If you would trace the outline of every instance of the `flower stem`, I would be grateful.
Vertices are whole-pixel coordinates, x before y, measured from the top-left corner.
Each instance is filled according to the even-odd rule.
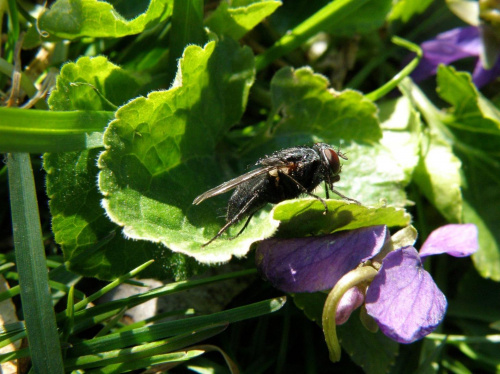
[[[408,41],[404,39],[394,36],[391,40],[395,45],[401,46],[415,53],[416,57],[398,73],[389,81],[382,86],[375,90],[365,95],[369,100],[375,101],[381,98],[390,92],[405,78],[417,67],[423,54],[422,50],[419,46]]]
[[[297,48],[307,40],[321,31],[323,31],[333,24],[337,23],[349,15],[355,12],[358,8],[367,3],[367,0],[338,0],[329,3],[322,8],[317,12],[298,25],[275,43],[272,47],[268,49],[262,54],[256,57],[256,70],[260,71],[277,59],[289,52]]]
[[[378,274],[377,270],[370,266],[363,266],[349,272],[342,277],[328,295],[323,309],[322,322],[323,330],[329,351],[331,361],[336,362],[340,360],[341,350],[336,333],[336,322],[335,320],[337,307],[343,295],[351,288],[363,282],[371,281]]]

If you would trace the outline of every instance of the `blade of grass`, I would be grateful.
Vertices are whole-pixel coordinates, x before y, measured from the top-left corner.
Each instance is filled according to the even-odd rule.
[[[191,308],[187,308],[189,309],[181,310],[169,311],[158,314],[154,316],[122,327],[115,332],[122,332],[132,330],[138,328],[143,327],[153,322],[164,319],[170,317],[189,316],[195,314],[195,310]]]
[[[92,308],[79,311],[75,315],[75,324],[74,331],[78,332],[90,327],[112,316],[120,311],[123,307],[131,308],[152,299],[194,288],[200,286],[234,278],[255,275],[257,272],[255,268],[231,273],[217,275],[212,277],[194,280],[182,281],[171,283],[166,285],[141,294],[95,306]]]
[[[20,293],[20,289],[19,285],[17,285],[8,290],[1,293],[0,294],[0,302],[13,297],[19,294]],[[49,285],[52,290],[55,290],[60,291],[66,294],[68,293],[70,289],[67,285],[63,284],[53,281],[49,281]],[[81,292],[75,289],[75,296],[80,299],[82,299],[86,296]]]
[[[61,112],[41,110],[25,110],[13,108],[0,108],[0,152],[29,152],[33,153],[74,151],[103,146],[102,139],[102,134],[109,121],[113,119],[114,112],[93,111],[75,111]]]
[[[95,336],[95,337],[99,337],[107,335],[119,322],[121,320],[128,308],[122,308],[122,310],[113,317]]]
[[[63,347],[63,354],[65,357],[68,345],[67,344],[74,325],[74,286],[72,286],[68,294],[66,312],[67,317],[65,321],[61,336],[61,343]]]
[[[247,319],[256,317],[277,311],[284,305],[286,298],[282,297],[263,301],[248,305],[220,312],[205,316],[194,317],[182,320],[164,322],[149,326],[121,333],[116,333],[82,342],[75,343],[72,349],[68,350],[68,357],[97,353],[130,346],[189,332],[215,324],[236,322]]]
[[[127,363],[126,367],[122,364],[110,365],[104,368],[94,370],[87,372],[90,374],[102,374],[121,373],[144,368],[154,365],[166,364],[169,363],[183,361],[187,361],[201,355],[205,353],[205,351],[196,350],[196,351],[177,352],[154,356],[138,360],[133,362]]]
[[[129,272],[121,276],[98,291],[86,298],[74,305],[75,312],[84,308],[90,303],[101,297],[105,294],[136,275],[149,266],[154,262],[154,260],[150,260]],[[65,315],[64,312],[60,315]]]
[[[112,364],[128,362],[160,354],[164,354],[187,347],[216,335],[223,331],[227,328],[227,324],[221,324],[196,331],[176,336],[170,339],[144,344],[130,348],[115,350],[96,355],[81,356],[73,359],[69,359],[65,361],[66,366],[66,370],[85,369],[100,367]]]
[[[19,276],[22,306],[25,320],[33,367],[36,373],[64,373],[59,339],[56,323],[48,282],[48,274],[45,264],[45,256],[33,175],[29,153],[16,154],[8,154],[9,186],[13,226],[13,233],[17,268]]]

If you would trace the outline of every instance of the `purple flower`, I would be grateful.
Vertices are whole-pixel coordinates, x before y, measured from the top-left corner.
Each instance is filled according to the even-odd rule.
[[[422,338],[434,330],[443,320],[447,305],[446,299],[422,264],[422,259],[427,256],[444,253],[457,257],[469,256],[478,249],[477,228],[472,224],[455,224],[444,226],[432,232],[424,244],[419,254],[412,245],[394,249],[389,232],[385,226],[374,226],[322,236],[297,239],[272,239],[263,241],[257,249],[256,256],[257,266],[266,278],[277,288],[287,292],[313,292],[333,289],[331,295],[337,287],[346,288],[335,303],[334,313],[337,324],[345,322],[352,311],[364,302],[367,312],[376,322],[384,334],[401,343],[410,343]],[[355,277],[357,273],[364,274],[364,278]]]
[[[420,63],[411,75],[414,80],[418,82],[436,74],[437,69],[440,64],[449,64],[455,61],[469,57],[475,57],[477,60],[472,76],[473,81],[477,87],[481,87],[500,75],[500,61],[497,60],[489,69],[485,68],[480,58],[484,53],[484,46],[481,28],[477,26],[471,26],[469,27],[453,29],[437,35],[434,39],[422,43],[423,57]]]

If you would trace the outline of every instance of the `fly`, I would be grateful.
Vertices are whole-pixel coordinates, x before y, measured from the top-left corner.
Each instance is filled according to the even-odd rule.
[[[359,204],[359,202],[344,195],[334,189],[333,184],[339,181],[341,169],[340,158],[347,160],[346,156],[339,151],[335,151],[330,145],[323,143],[316,143],[312,147],[304,146],[283,149],[261,159],[256,164],[260,167],[224,183],[203,193],[194,200],[193,204],[197,205],[207,199],[235,189],[229,200],[227,210],[226,223],[215,236],[202,246],[206,246],[222,235],[230,227],[245,217],[249,217],[243,227],[235,237],[239,236],[247,226],[253,215],[268,203],[276,204],[285,200],[296,198],[302,194],[306,194],[315,198],[324,204],[325,214],[328,210],[326,203],[323,199],[312,192],[321,182],[325,181],[326,198],[329,198],[328,188],[333,192],[344,199]]]

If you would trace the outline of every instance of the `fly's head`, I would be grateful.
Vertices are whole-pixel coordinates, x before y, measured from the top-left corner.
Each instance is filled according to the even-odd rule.
[[[338,182],[340,178],[341,167],[340,158],[347,160],[347,158],[344,154],[339,151],[335,151],[330,145],[323,143],[316,143],[313,147],[319,155],[324,172],[324,180],[328,183],[329,187],[333,190],[333,183]]]

